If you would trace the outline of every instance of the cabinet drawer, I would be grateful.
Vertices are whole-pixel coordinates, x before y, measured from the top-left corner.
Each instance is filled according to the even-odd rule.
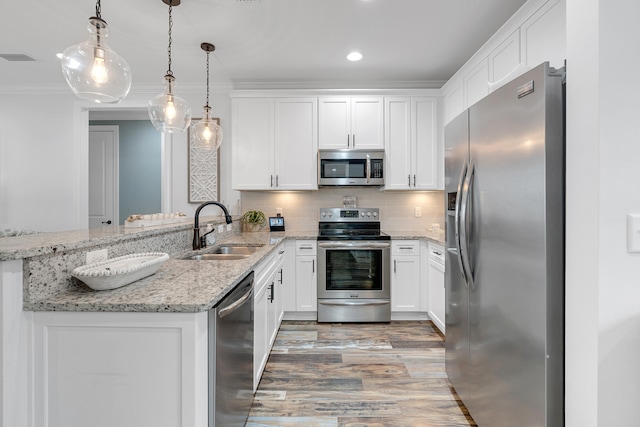
[[[316,255],[316,249],[317,245],[315,240],[296,240],[296,256],[303,255]]]
[[[443,246],[431,243],[429,243],[428,257],[430,261],[431,260],[444,265],[445,261],[445,257],[444,248]]]
[[[397,240],[392,242],[392,255],[419,255],[419,240]]]

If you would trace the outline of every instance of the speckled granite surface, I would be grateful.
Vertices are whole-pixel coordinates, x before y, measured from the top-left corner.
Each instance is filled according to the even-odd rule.
[[[122,227],[111,227],[62,233],[44,233],[0,240],[0,261],[23,258],[24,282],[24,309],[30,311],[98,311],[121,312],[196,312],[205,311],[215,306],[250,272],[254,269],[278,247],[284,239],[317,239],[318,229],[302,231],[242,233],[228,232],[217,236],[216,244],[202,252],[212,251],[218,245],[238,244],[265,245],[248,258],[230,261],[196,261],[180,259],[194,252],[190,249],[193,226],[189,223],[140,229],[126,229]],[[108,248],[110,258],[133,253],[156,251],[168,252],[172,257],[153,275],[118,289],[106,291],[94,291],[70,275],[73,268],[84,264],[87,251]],[[425,239],[443,244],[443,239],[428,232],[402,231],[385,231],[394,239]]]
[[[392,239],[401,240],[408,240],[425,239],[436,243],[443,244],[445,243],[445,236],[443,232],[438,233],[434,233],[427,231],[410,231],[384,230]]]
[[[25,287],[24,309],[30,311],[61,311],[160,312],[194,312],[205,311],[217,304],[252,270],[274,250],[285,238],[302,239],[315,239],[318,231],[277,233],[260,232],[254,233],[232,233],[218,237],[215,245],[198,252],[212,251],[218,245],[235,244],[265,245],[249,258],[230,261],[196,261],[179,259],[186,255],[195,253],[190,248],[192,230],[179,228],[172,232],[124,242],[118,241],[108,246],[110,258],[122,255],[117,248],[127,253],[155,251],[161,250],[172,254],[172,258],[168,261],[153,275],[117,289],[106,291],[94,291],[70,275],[73,268],[84,263],[85,251],[79,250],[62,251],[55,254],[41,255],[24,259]]]

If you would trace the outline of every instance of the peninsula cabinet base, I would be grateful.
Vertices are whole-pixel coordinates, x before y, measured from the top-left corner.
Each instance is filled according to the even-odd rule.
[[[97,427],[184,426],[207,427],[208,396],[207,379],[207,313],[138,313],[36,312],[34,330],[34,405],[34,427]]]

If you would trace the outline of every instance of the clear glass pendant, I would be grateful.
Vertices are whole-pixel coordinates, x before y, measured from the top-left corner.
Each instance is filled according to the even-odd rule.
[[[148,111],[150,119],[156,129],[163,132],[172,133],[176,131],[182,132],[189,127],[191,120],[191,111],[186,101],[174,94],[175,82],[175,78],[171,75],[165,75],[165,79],[166,83],[165,90],[162,94],[158,95],[150,100],[148,106]]]
[[[192,125],[191,130],[191,146],[195,148],[210,150],[216,150],[220,147],[223,137],[223,133],[222,129],[210,116],[210,112],[211,108],[205,105],[204,110],[204,117],[199,121]]]
[[[66,81],[74,93],[80,98],[100,103],[117,103],[124,99],[130,90],[132,78],[131,70],[127,62],[107,45],[106,39],[110,33],[105,21],[96,17],[91,17],[87,28],[90,34],[89,39],[82,43],[71,46],[64,51],[61,57],[62,70]]]

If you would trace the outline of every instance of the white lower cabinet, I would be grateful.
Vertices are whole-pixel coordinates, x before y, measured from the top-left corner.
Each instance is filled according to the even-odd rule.
[[[207,427],[208,418],[207,312],[192,313],[34,312],[34,427],[71,427],[144,426],[165,427],[184,426]]]
[[[296,240],[296,311],[317,312],[317,252],[315,240]]]
[[[253,392],[257,390],[263,372],[283,317],[283,287],[285,246],[281,244],[276,251],[258,266],[255,270],[254,319],[254,371]]]
[[[441,332],[445,334],[445,264],[444,247],[440,245],[430,242],[428,246],[428,313],[431,319]]]
[[[392,240],[391,259],[391,310],[397,312],[405,311],[416,312],[420,311],[420,246],[418,240]]]

